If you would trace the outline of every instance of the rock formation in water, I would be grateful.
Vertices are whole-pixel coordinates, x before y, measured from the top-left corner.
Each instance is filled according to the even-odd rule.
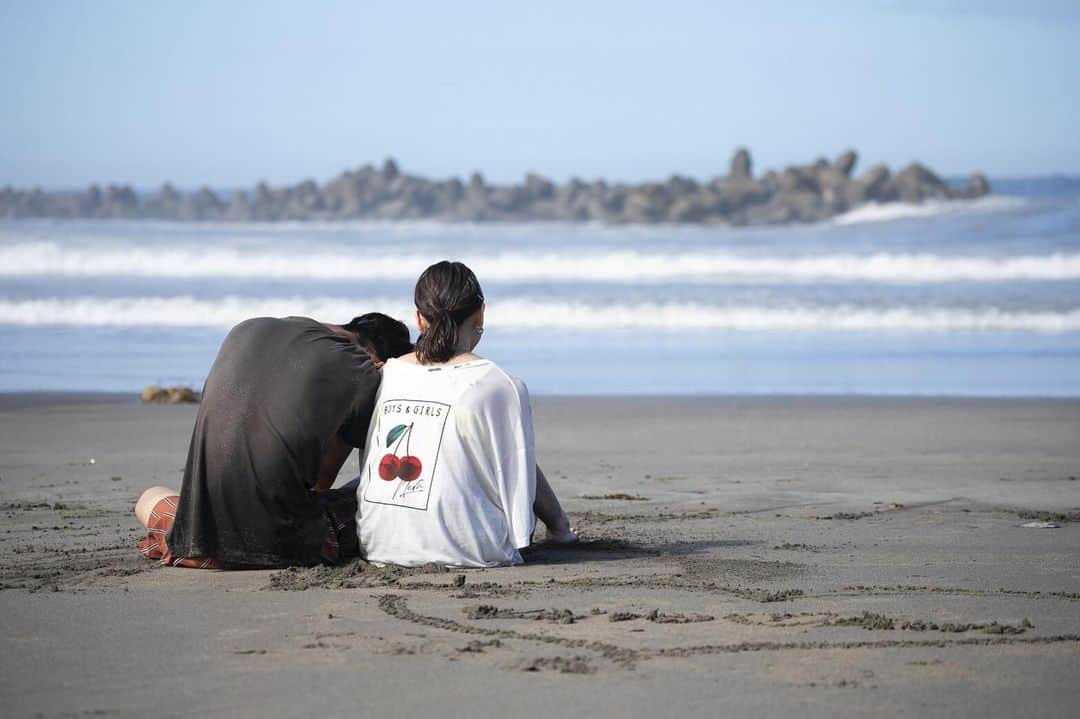
[[[528,174],[521,185],[492,185],[476,172],[465,182],[459,179],[432,180],[403,173],[393,159],[387,159],[380,169],[367,164],[321,185],[310,179],[293,186],[272,187],[261,181],[254,189],[221,197],[205,187],[193,192],[181,192],[166,182],[158,192],[140,195],[128,186],[91,187],[82,193],[0,188],[0,218],[115,218],[214,221],[284,221],[367,219],[435,219],[455,221],[595,221],[609,223],[689,223],[742,225],[821,221],[868,203],[917,202],[986,196],[991,190],[985,175],[974,173],[963,187],[951,187],[931,171],[916,162],[894,175],[883,164],[871,168],[857,178],[852,175],[858,158],[850,149],[831,162],[823,158],[810,165],[793,166],[754,178],[750,153],[741,147],[734,155],[728,173],[706,182],[676,175],[664,182],[629,184],[573,179],[562,186],[536,174]]]
[[[179,386],[169,387],[161,387],[154,385],[148,385],[140,395],[141,401],[146,404],[174,404],[197,403],[201,400],[200,394],[188,387]]]

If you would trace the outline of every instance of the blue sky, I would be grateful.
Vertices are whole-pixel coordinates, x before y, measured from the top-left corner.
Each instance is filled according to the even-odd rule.
[[[561,181],[573,175],[628,180],[666,177],[674,172],[705,178],[725,171],[733,149],[749,146],[758,169],[805,161],[853,147],[861,151],[861,170],[878,161],[897,166],[917,159],[948,175],[981,169],[997,176],[1080,172],[1080,2],[899,2],[727,2],[657,1],[431,2],[80,2],[0,0],[0,185],[82,186],[96,180],[153,187],[168,179],[179,185],[246,186],[261,178],[275,183],[330,178],[339,171],[394,155],[406,170],[439,177],[481,170],[490,181],[513,181],[532,169]]]

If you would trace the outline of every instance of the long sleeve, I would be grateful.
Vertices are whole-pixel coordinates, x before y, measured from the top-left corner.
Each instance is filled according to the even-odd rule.
[[[536,483],[536,463],[533,424],[530,400],[527,388],[521,380],[514,380],[513,392],[506,392],[505,420],[501,428],[497,424],[492,427],[493,436],[499,437],[499,458],[497,462],[496,483],[502,505],[508,519],[511,541],[516,548],[520,549],[530,544],[535,524],[534,504]]]
[[[472,457],[472,465],[478,469],[478,475],[487,479],[487,493],[500,508],[506,519],[509,541],[517,549],[529,546],[535,525],[534,504],[536,481],[536,465],[532,413],[528,391],[524,383],[499,371],[490,374],[468,404],[458,415],[458,425],[465,449]]]

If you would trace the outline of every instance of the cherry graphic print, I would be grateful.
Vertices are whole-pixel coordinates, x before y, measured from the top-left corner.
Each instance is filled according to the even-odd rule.
[[[394,449],[382,457],[379,464],[378,472],[381,479],[388,481],[398,478],[405,482],[410,482],[419,478],[423,466],[421,460],[417,457],[409,454],[411,436],[414,424],[410,423],[409,425],[400,424],[390,430],[387,435],[386,445],[389,449],[392,444]],[[403,440],[405,444],[405,455],[400,457],[397,453]]]
[[[387,453],[380,461],[378,471],[380,478],[387,481],[390,481],[396,478],[400,465],[400,461],[398,457],[391,453]]]
[[[420,475],[422,471],[422,464],[419,458],[415,456],[407,455],[401,458],[398,471],[398,475],[403,481],[410,482],[416,480]]]

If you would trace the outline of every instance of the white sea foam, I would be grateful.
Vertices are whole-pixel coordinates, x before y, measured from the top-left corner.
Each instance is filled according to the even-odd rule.
[[[1015,256],[945,256],[929,253],[837,253],[797,256],[736,254],[725,250],[672,253],[626,250],[585,250],[578,252],[512,252],[463,258],[485,282],[594,282],[598,283],[771,281],[778,282],[869,282],[892,283],[1036,281],[1080,279],[1080,253]],[[54,241],[17,243],[0,247],[0,277],[111,277],[312,280],[354,280],[413,281],[432,260],[431,254],[329,251],[259,250],[205,245],[157,250],[137,247],[87,248],[62,246]]]
[[[718,330],[763,331],[898,331],[931,332],[971,331],[982,332],[1021,331],[1044,333],[1080,332],[1080,309],[1058,312],[1012,312],[991,308],[979,309],[903,306],[881,308],[837,307],[775,307],[713,305],[684,303],[597,304],[584,302],[548,301],[536,298],[523,297],[504,300],[489,308],[486,321],[492,328],[601,331],[612,329],[691,331]],[[304,297],[199,299],[187,296],[168,297],[94,298],[90,297],[0,300],[0,324],[28,326],[70,325],[97,326],[228,327],[248,317],[298,315],[341,321],[361,312],[377,310],[405,319],[412,314],[409,305],[389,298]]]
[[[987,196],[982,198],[968,200],[928,201],[916,204],[908,203],[871,203],[858,207],[831,220],[832,224],[845,225],[891,221],[905,219],[929,218],[944,215],[968,212],[986,212],[1003,211],[1023,206],[1026,202],[1021,198],[1002,196]]]

